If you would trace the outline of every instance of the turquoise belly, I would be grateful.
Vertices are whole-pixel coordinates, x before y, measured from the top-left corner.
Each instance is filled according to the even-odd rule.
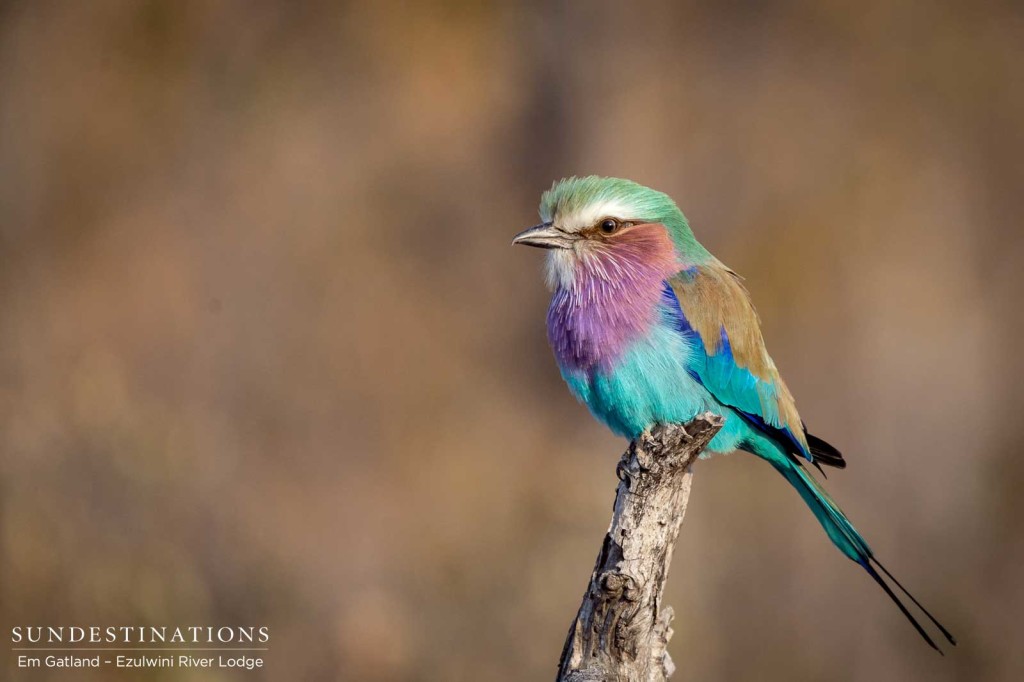
[[[659,324],[645,337],[632,343],[610,368],[583,370],[563,368],[562,374],[574,395],[589,408],[593,415],[617,434],[632,440],[655,423],[686,423],[699,414],[709,411],[726,417],[726,424],[709,446],[710,451],[729,451],[734,449],[743,436],[744,422],[730,409],[721,405],[686,369],[692,350],[688,339],[676,331]]]

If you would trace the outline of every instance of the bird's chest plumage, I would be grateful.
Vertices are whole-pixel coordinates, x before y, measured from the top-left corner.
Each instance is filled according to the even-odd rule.
[[[593,414],[618,434],[632,438],[654,423],[661,421],[688,421],[708,406],[707,393],[686,369],[692,353],[692,339],[680,332],[664,297],[666,272],[671,268],[628,268],[629,276],[611,280],[601,275],[611,269],[606,263],[603,268],[580,269],[570,286],[557,287],[548,312],[548,336],[564,377],[573,393],[590,408]]]
[[[547,322],[548,338],[560,366],[574,370],[588,371],[599,368],[607,369],[615,365],[629,346],[650,331],[656,320],[660,283],[654,281],[648,286],[617,287],[604,280],[590,277],[588,282],[579,283],[571,288],[559,288],[555,291],[549,308]]]
[[[655,423],[685,423],[713,406],[713,400],[704,388],[687,370],[693,351],[691,340],[667,324],[657,323],[645,335],[628,344],[617,361],[608,366],[597,365],[585,370],[562,366],[562,374],[574,395],[586,405],[594,415],[616,433],[628,438],[634,438]]]

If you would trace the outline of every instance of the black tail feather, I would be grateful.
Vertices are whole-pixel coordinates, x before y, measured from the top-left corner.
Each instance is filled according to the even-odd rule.
[[[955,637],[926,609],[921,604],[882,564],[873,557],[871,559],[884,573],[888,578],[892,580],[901,591],[914,603],[943,634],[950,644],[956,646],[957,643]]]
[[[924,640],[934,649],[940,653],[940,655],[944,655],[942,651],[931,638],[898,597],[870,564],[867,559],[858,562],[883,589],[910,622]]]
[[[846,463],[840,451],[829,443],[805,431],[805,434],[808,445],[815,462],[841,469],[846,468]]]

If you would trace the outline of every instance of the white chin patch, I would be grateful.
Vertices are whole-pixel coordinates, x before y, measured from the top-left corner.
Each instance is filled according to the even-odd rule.
[[[564,289],[571,288],[575,277],[577,259],[574,249],[552,249],[547,252],[546,267],[546,281],[549,289],[554,290],[560,287]]]

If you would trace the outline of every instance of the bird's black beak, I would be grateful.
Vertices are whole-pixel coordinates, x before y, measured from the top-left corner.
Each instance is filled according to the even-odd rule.
[[[565,232],[548,222],[527,229],[516,235],[512,241],[513,246],[518,244],[548,249],[557,248],[571,248],[576,238],[573,234]]]

